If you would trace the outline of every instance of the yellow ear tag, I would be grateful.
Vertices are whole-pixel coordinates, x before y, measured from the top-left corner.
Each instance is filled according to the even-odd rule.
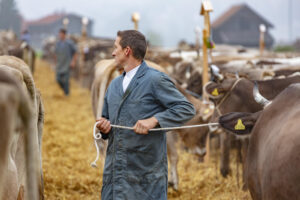
[[[218,89],[216,87],[211,94],[214,96],[218,96],[219,94]]]
[[[208,108],[204,110],[204,114],[205,114],[209,113],[210,109]]]
[[[236,130],[245,130],[245,125],[243,124],[241,119],[238,119],[237,123],[234,128]]]

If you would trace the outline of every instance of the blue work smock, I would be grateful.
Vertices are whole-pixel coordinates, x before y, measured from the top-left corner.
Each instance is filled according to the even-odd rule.
[[[160,131],[150,132],[145,135],[137,134],[131,130],[112,128],[107,135],[102,135],[108,137],[108,144],[103,176],[103,183],[101,195],[103,200],[162,200],[167,199],[168,175],[166,138],[165,131]],[[107,118],[112,124],[133,127],[138,120],[150,118],[154,116],[158,121],[160,127],[170,127],[179,126],[186,122],[194,116],[195,112],[193,105],[177,90],[174,84],[167,75],[147,66],[148,65],[143,61],[124,94],[122,85],[124,74],[113,80],[109,86],[106,92],[103,110],[103,117]]]

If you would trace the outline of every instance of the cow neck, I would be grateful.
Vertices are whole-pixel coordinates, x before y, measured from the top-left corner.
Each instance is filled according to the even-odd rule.
[[[229,95],[233,90],[236,86],[241,79],[242,81],[242,78],[240,78],[236,80],[230,90],[229,90],[221,101],[216,107],[217,112],[219,116],[222,116],[222,114],[219,108],[220,105],[226,100]]]

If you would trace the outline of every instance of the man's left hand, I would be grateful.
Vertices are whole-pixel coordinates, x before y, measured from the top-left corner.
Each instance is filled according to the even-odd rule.
[[[153,128],[158,124],[158,120],[154,117],[153,117],[146,119],[142,120],[138,120],[134,126],[134,131],[138,134],[148,134],[148,131]]]

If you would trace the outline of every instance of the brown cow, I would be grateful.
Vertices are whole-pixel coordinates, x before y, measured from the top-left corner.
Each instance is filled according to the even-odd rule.
[[[257,103],[254,99],[252,94],[252,90],[254,85],[254,81],[249,80],[245,79],[225,79],[223,82],[218,84],[213,82],[206,85],[205,89],[215,103],[216,107],[212,117],[212,122],[216,122],[219,116],[231,112],[256,112],[262,110],[262,106]],[[282,79],[277,79],[261,81],[257,81],[261,92],[268,99],[272,99],[284,89],[291,84],[294,83],[300,82],[300,76],[295,76]],[[227,132],[222,133],[221,140],[221,164],[220,168],[222,176],[227,176],[230,170],[229,165],[230,136]],[[244,156],[246,153],[247,145],[243,143],[244,147]]]
[[[34,127],[34,117],[33,113],[35,112],[32,108],[30,99],[26,90],[23,86],[20,77],[19,71],[12,69],[8,70],[1,65],[0,70],[0,119],[1,128],[0,131],[0,180],[0,199],[14,200],[17,199],[24,199],[25,194],[27,198],[35,200],[38,199],[37,169],[35,164],[36,162],[35,146]],[[20,160],[17,160],[17,154],[22,154],[22,168],[20,168]],[[27,181],[25,185],[25,176]]]
[[[240,135],[244,135],[251,132],[248,153],[246,160],[246,175],[251,196],[255,200],[282,200],[299,199],[300,195],[300,153],[299,155],[300,147],[300,123],[300,83],[291,85],[282,92],[262,111],[255,113],[230,113],[225,115],[220,118],[220,124],[225,128]]]

